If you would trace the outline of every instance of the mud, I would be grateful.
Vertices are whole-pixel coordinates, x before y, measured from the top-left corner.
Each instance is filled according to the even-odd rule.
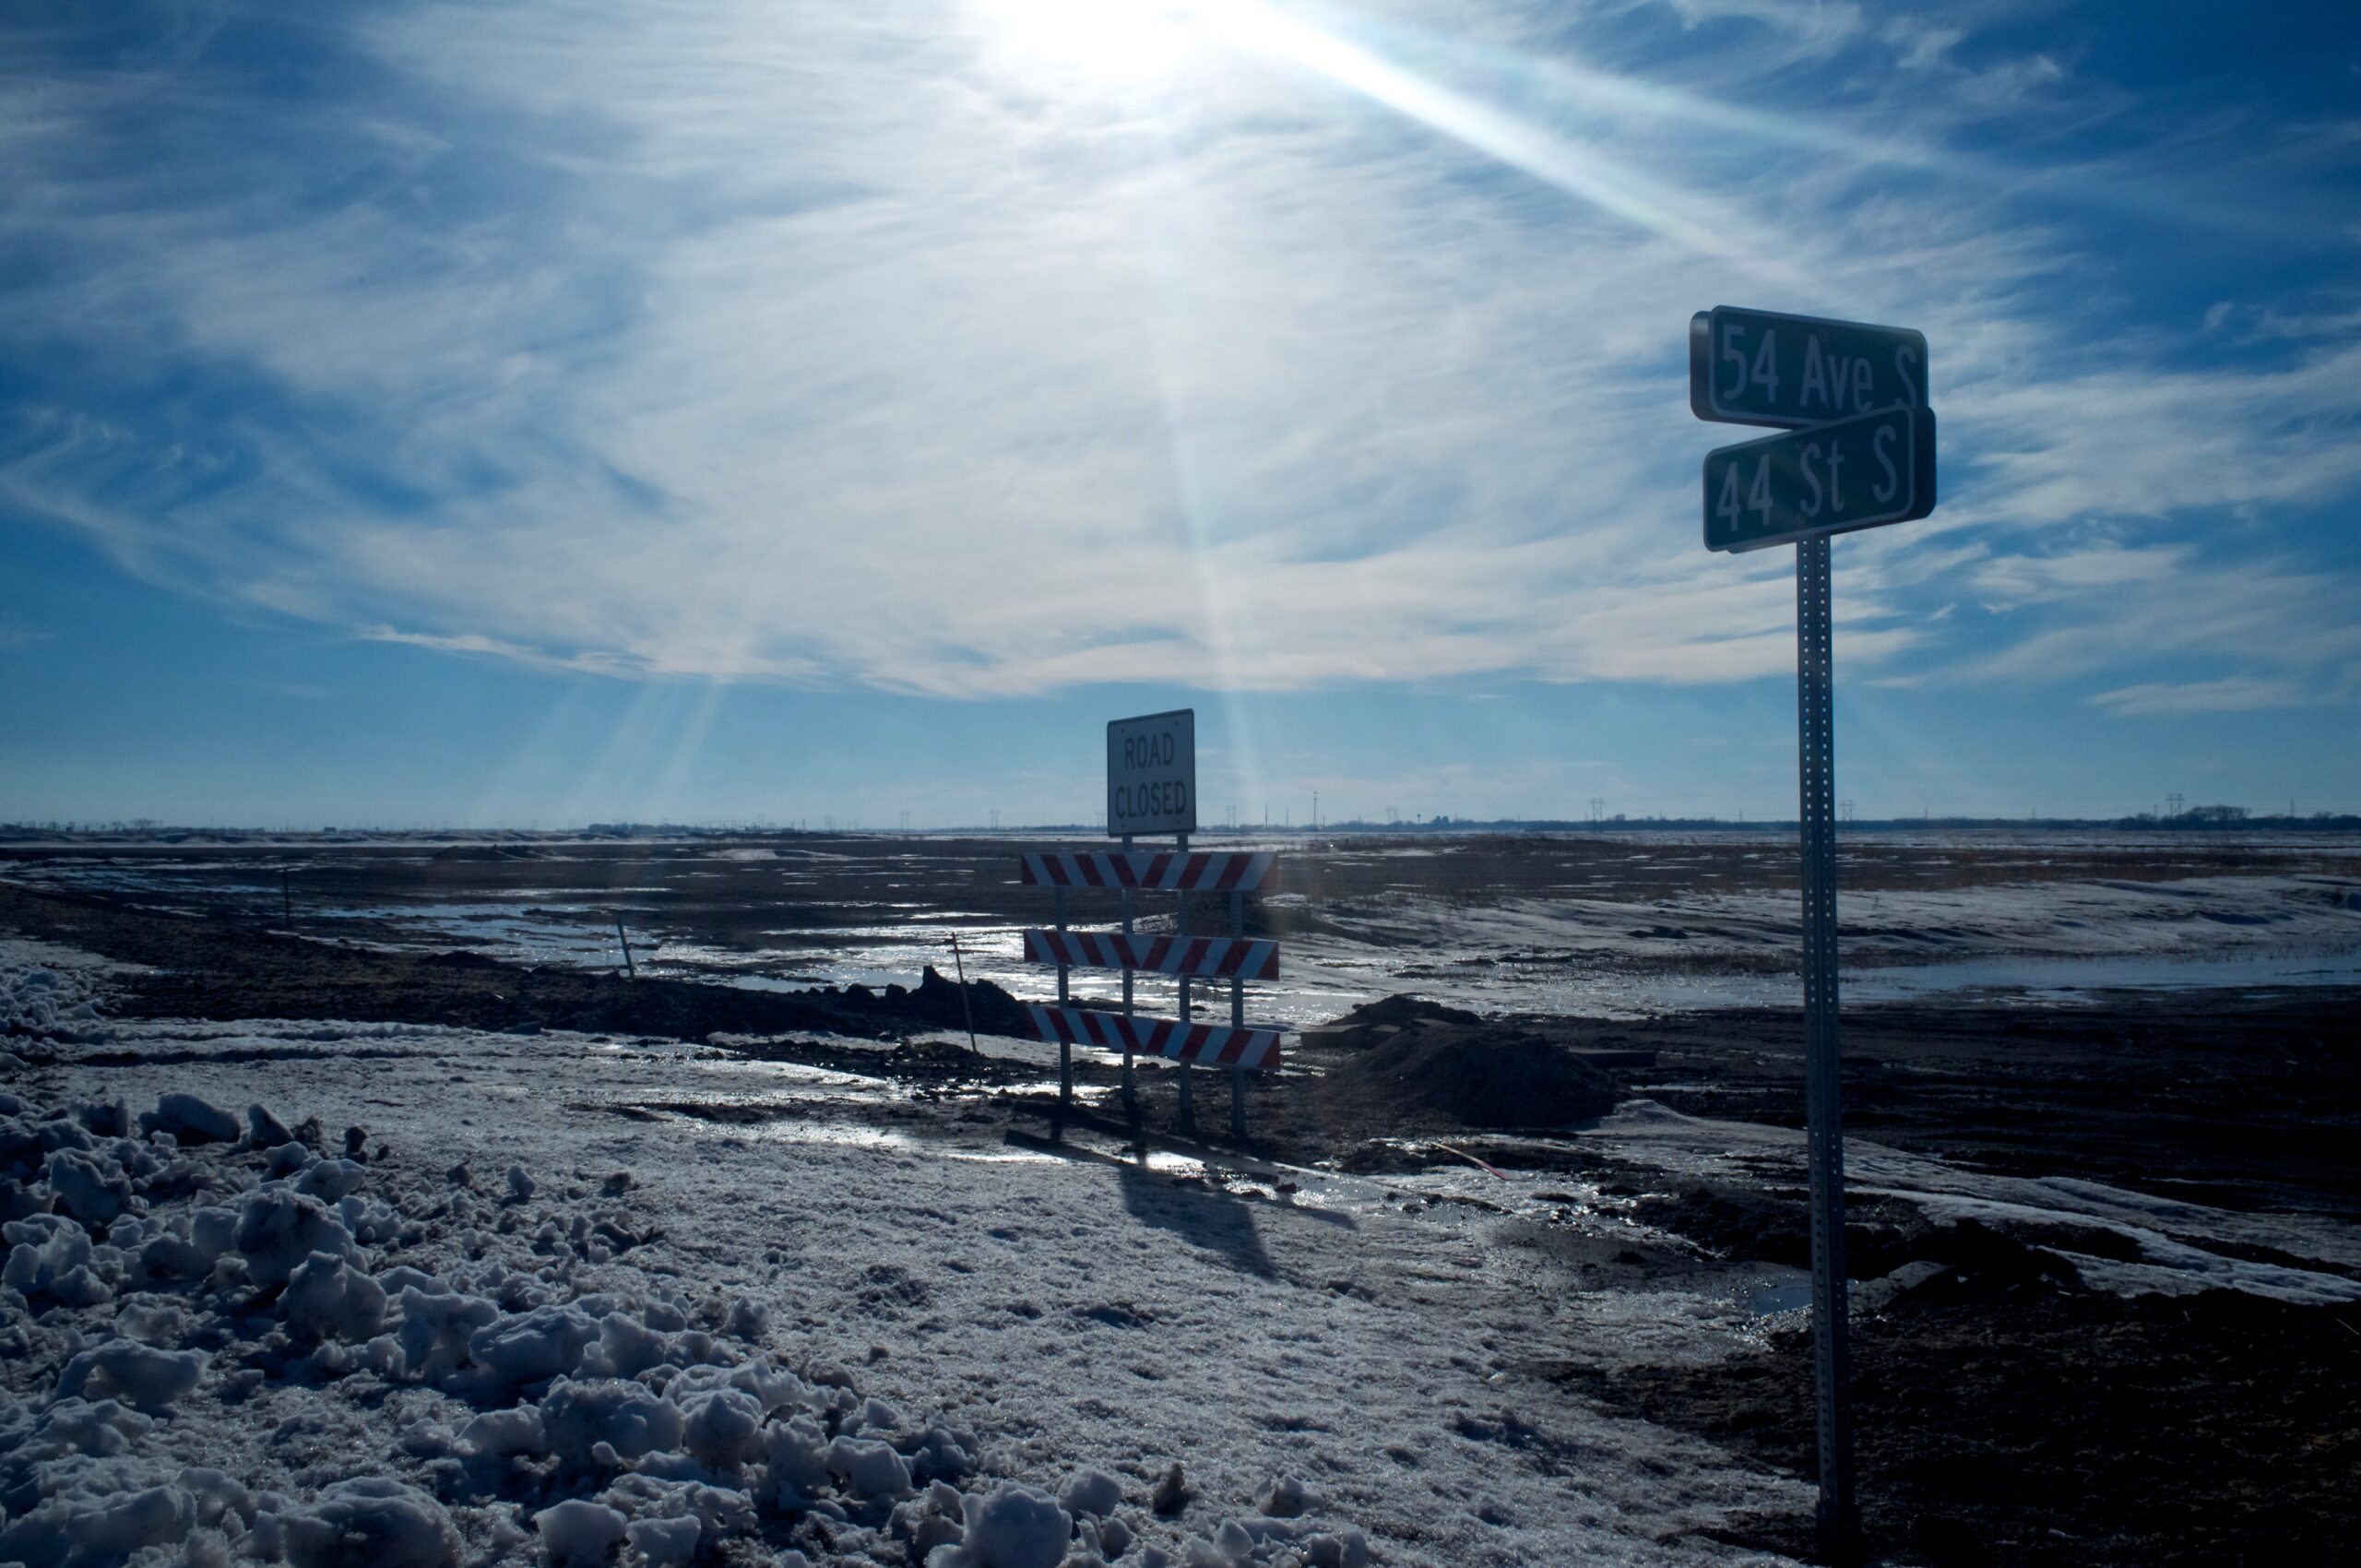
[[[2361,1520],[2361,1307],[2297,1307],[2235,1292],[2125,1299],[2080,1289],[2044,1274],[1998,1269],[1944,1274],[1856,1322],[1854,1395],[1864,1534],[1878,1561],[1952,1567],[2349,1562]],[[1698,1434],[1802,1478],[1816,1471],[1809,1339],[1800,1334],[1776,1336],[1770,1348],[1707,1368],[1541,1369],[1562,1387]],[[1802,1515],[1743,1518],[1719,1538],[1810,1558],[1813,1521]]]
[[[291,935],[219,915],[164,913],[98,896],[41,893],[0,883],[0,928],[53,940],[143,968],[122,978],[116,1010],[125,1016],[217,1019],[265,1017],[417,1023],[508,1031],[558,1028],[702,1041],[718,1033],[754,1037],[808,1030],[881,1038],[974,1025],[981,1032],[1008,1034],[1022,1028],[1022,1010],[1001,988],[980,981],[962,990],[930,968],[917,988],[824,988],[794,992],[757,991],[560,967],[521,968],[460,950],[414,955]]]
[[[1424,1020],[1409,1025],[1327,1074],[1319,1081],[1318,1097],[1330,1111],[1373,1119],[1391,1117],[1426,1127],[1499,1128],[1556,1128],[1607,1115],[1623,1096],[1619,1083],[1537,1032],[1508,1027]]]

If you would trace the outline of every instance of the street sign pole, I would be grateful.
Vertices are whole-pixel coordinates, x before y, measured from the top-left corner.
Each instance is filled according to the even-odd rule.
[[[1857,1562],[1861,1550],[1849,1405],[1849,1326],[1845,1250],[1833,691],[1832,535],[1926,517],[1937,505],[1937,426],[1928,398],[1927,339],[1913,329],[1719,306],[1691,317],[1691,409],[1703,421],[1775,427],[1785,432],[1714,450],[1703,459],[1703,539],[1709,551],[1741,552],[1792,542],[1796,547],[1806,1106],[1819,1472],[1818,1532],[1822,1556],[1833,1562]]]
[[[1824,535],[1796,543],[1800,837],[1804,961],[1805,1071],[1819,1474],[1818,1535],[1832,1561],[1849,1561],[1857,1534],[1857,1505],[1853,1490],[1849,1394],[1849,1325],[1845,1251],[1834,791],[1832,543]]]

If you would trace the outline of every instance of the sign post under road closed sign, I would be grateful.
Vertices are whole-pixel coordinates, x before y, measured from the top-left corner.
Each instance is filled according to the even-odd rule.
[[[1197,827],[1197,795],[1193,737],[1193,708],[1109,721],[1107,728],[1107,833],[1111,837],[1194,832]]]
[[[1923,517],[1933,512],[1936,499],[1935,415],[1925,407],[1898,407],[1713,450],[1703,460],[1704,541],[1711,550],[1740,552]]]

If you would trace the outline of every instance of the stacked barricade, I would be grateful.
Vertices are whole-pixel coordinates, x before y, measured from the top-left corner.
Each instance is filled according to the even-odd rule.
[[[1244,982],[1278,978],[1277,944],[1244,935],[1244,899],[1275,880],[1275,854],[1268,851],[1190,852],[1179,851],[1032,852],[1022,856],[1022,884],[1050,886],[1056,895],[1054,928],[1023,932],[1025,957],[1058,968],[1057,1004],[1026,1004],[1035,1037],[1060,1044],[1062,1102],[1072,1101],[1071,1048],[1076,1041],[1122,1052],[1124,1102],[1136,1114],[1134,1055],[1158,1056],[1178,1063],[1181,1125],[1193,1127],[1192,1066],[1229,1067],[1232,1074],[1231,1132],[1244,1137],[1245,1072],[1279,1066],[1281,1028],[1245,1025]],[[1123,899],[1121,932],[1076,932],[1068,929],[1069,891],[1074,887],[1120,890]],[[1121,1013],[1070,1006],[1069,972],[1076,968],[1121,970],[1124,980]],[[1139,972],[1173,976],[1179,980],[1179,1019],[1143,1017],[1134,1013],[1133,981]],[[1169,891],[1176,898],[1176,931],[1169,935],[1134,933],[1136,895]],[[1189,897],[1193,894],[1221,894],[1228,901],[1229,934],[1199,936],[1189,933]],[[1228,982],[1231,1016],[1227,1026],[1192,1020],[1192,981]]]

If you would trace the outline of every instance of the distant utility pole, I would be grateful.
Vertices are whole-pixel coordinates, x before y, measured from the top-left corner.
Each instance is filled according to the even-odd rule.
[[[1845,799],[1839,804],[1843,821],[1848,825],[1854,821],[1855,814],[1855,802],[1850,799]]]
[[[908,811],[905,810],[900,812],[899,816],[900,831],[905,834],[908,834],[910,824],[910,814]]]
[[[1589,802],[1590,819],[1595,825],[1604,820],[1604,799],[1600,797],[1592,797]]]
[[[2177,818],[2182,814],[2184,803],[2186,797],[2178,792],[2167,794],[2166,801],[2171,817]]]
[[[1315,788],[1311,821],[1311,827],[1313,831],[1317,831],[1320,820],[1319,812],[1319,798],[1317,790]]]
[[[990,823],[991,831],[998,833],[1000,826],[1000,812],[995,808],[990,812]]]

